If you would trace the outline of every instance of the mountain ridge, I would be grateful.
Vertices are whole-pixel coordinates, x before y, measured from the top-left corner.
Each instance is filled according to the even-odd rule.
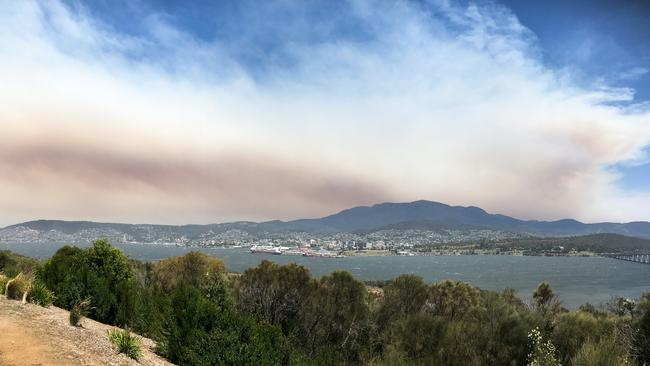
[[[546,236],[563,236],[608,233],[644,238],[650,238],[650,222],[636,221],[625,223],[604,222],[600,223],[585,223],[569,218],[554,221],[532,220],[523,220],[500,214],[492,214],[479,207],[473,206],[453,206],[433,201],[419,200],[411,202],[388,202],[367,206],[358,206],[346,209],[334,214],[318,218],[285,221],[275,220],[262,222],[242,221],[224,223],[172,225],[148,224],[108,223],[88,221],[37,220],[11,225],[1,229],[0,232],[21,228],[43,232],[52,230],[71,235],[83,231],[102,229],[123,232],[136,238],[146,237],[146,232],[154,230],[168,234],[179,233],[191,237],[207,233],[221,233],[230,230],[240,230],[248,232],[269,232],[300,231],[320,233],[347,232],[363,231],[368,232],[391,229],[436,230],[444,229],[471,228],[506,231]]]

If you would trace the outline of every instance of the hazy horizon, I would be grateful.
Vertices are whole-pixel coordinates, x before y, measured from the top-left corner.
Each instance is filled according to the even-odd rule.
[[[650,46],[647,42],[649,7],[638,1],[620,5],[608,2],[551,2],[543,13],[535,5],[509,1],[430,1],[254,2],[186,3],[143,1],[120,2],[82,1],[11,1],[0,4],[0,84],[0,227],[40,218],[170,224],[281,220],[326,216],[354,206],[425,199],[453,205],[471,206],[522,219],[554,220],[572,218],[585,222],[650,221]]]
[[[371,207],[376,205],[391,204],[403,204],[414,203],[420,201],[425,201],[447,205],[443,202],[423,200],[409,202],[384,202],[368,205],[351,207],[338,211],[329,213],[323,216],[303,217],[295,217],[282,220],[278,219],[262,220],[246,220],[246,219],[227,221],[208,221],[199,223],[195,222],[160,223],[147,221],[139,222],[111,221],[111,222],[89,219],[70,219],[66,220],[57,218],[36,218],[28,220],[22,222],[18,222],[2,226],[0,228],[17,225],[24,223],[38,221],[55,221],[78,222],[89,222],[115,224],[140,225],[182,226],[189,225],[213,225],[226,224],[240,222],[247,222],[260,223],[274,221],[289,221],[305,219],[319,219],[328,216],[337,214],[349,209],[363,207]],[[633,220],[628,222],[600,222],[596,221],[590,222],[582,222],[586,224],[611,223],[649,222],[644,220]],[[553,220],[523,219],[521,220],[544,221],[551,221],[574,220],[574,218],[566,217]],[[502,214],[498,212],[485,211],[489,214],[496,215]],[[459,206],[462,207],[477,207],[472,205],[468,206]],[[451,207],[460,207],[453,205],[448,205]],[[517,217],[511,217],[516,219],[522,219]]]

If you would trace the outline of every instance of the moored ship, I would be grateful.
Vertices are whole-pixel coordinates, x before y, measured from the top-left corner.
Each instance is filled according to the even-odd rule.
[[[252,253],[273,254],[278,255],[282,254],[281,248],[277,247],[269,246],[252,246],[250,250],[251,250],[251,254]]]

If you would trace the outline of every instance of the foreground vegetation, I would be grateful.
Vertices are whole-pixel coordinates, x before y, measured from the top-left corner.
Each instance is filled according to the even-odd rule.
[[[548,284],[540,284],[530,304],[523,303],[511,289],[501,292],[483,291],[463,282],[445,281],[428,284],[415,275],[404,275],[370,288],[346,272],[338,271],[321,278],[314,278],[305,267],[296,264],[280,265],[265,261],[241,274],[228,274],[221,260],[196,252],[150,264],[132,260],[105,241],[97,241],[87,249],[65,246],[43,263],[7,252],[0,252],[0,278],[7,283],[18,277],[24,291],[46,293],[38,298],[50,298],[55,305],[69,310],[83,308],[78,314],[127,329],[157,341],[160,353],[175,363],[190,365],[337,365],[575,365],[650,365],[650,294],[646,294],[638,302],[618,298],[602,309],[587,304],[574,311],[564,309]],[[121,351],[138,358],[137,338],[126,331],[111,333],[111,338]]]

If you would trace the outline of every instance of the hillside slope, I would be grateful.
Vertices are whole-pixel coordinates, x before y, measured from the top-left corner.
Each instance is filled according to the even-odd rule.
[[[173,365],[152,352],[155,342],[142,337],[142,355],[139,363],[115,351],[107,337],[107,331],[113,327],[88,319],[82,319],[82,327],[73,327],[68,324],[68,312],[56,307],[45,308],[31,304],[23,304],[18,301],[8,300],[0,294],[0,365],[116,365]]]
[[[288,221],[270,221],[258,223],[246,221],[204,225],[165,225],[102,223],[83,221],[37,220],[0,228],[0,241],[15,242],[81,242],[103,237],[128,241],[145,242],[176,242],[180,240],[219,239],[220,235],[235,232],[239,235],[255,235],[269,233],[302,231],[316,233],[355,232],[369,232],[387,229],[406,230],[410,229],[427,230],[452,229],[482,229],[513,232],[532,235],[549,236],[571,236],[607,233],[650,239],[650,222],[643,221],[624,223],[585,223],[572,219],[551,221],[523,220],[499,214],[492,214],[478,207],[452,206],[438,202],[420,200],[412,202],[398,203],[383,203],[370,206],[360,206],[344,210],[335,214],[319,218]]]

